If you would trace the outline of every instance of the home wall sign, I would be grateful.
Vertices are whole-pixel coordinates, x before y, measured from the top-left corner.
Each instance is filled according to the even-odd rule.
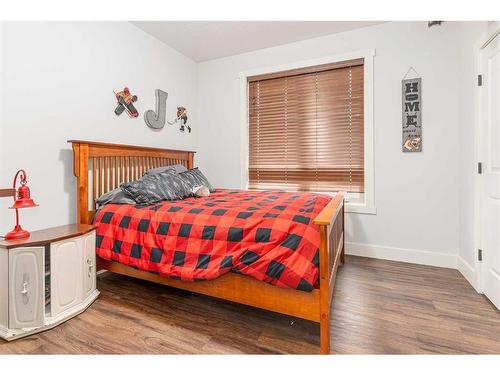
[[[420,78],[405,79],[408,74],[407,73],[402,81],[402,152],[422,152],[422,79]],[[416,71],[412,68],[407,72],[411,70]]]
[[[151,110],[147,110],[144,114],[144,118],[145,122],[150,128],[155,129],[161,129],[164,127],[166,120],[166,102],[169,94],[159,89],[155,89],[155,94],[156,100],[155,111]]]

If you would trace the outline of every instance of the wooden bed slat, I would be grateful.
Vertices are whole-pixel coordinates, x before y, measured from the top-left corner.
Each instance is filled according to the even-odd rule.
[[[134,157],[131,158],[132,168],[132,173],[131,180],[136,180],[137,178],[137,167],[136,158]]]
[[[119,187],[121,183],[121,156],[117,156],[116,158],[117,170],[117,179],[116,186]]]
[[[114,178],[113,185],[113,189],[117,188],[118,186],[118,158],[120,157],[114,157],[113,160]]]
[[[103,193],[105,193],[109,191],[109,187],[108,183],[109,183],[108,179],[109,173],[109,162],[108,157],[104,157],[104,186]]]
[[[92,206],[95,210],[96,203],[97,185],[96,179],[97,179],[96,163],[96,159],[94,158],[92,158],[92,202],[93,202]]]
[[[131,181],[130,168],[131,168],[130,157],[126,157],[126,180],[127,182]]]

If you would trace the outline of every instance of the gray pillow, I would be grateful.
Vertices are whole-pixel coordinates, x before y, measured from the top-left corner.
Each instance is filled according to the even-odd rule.
[[[156,174],[160,173],[165,172],[168,170],[174,170],[178,174],[187,171],[187,168],[181,164],[175,164],[177,165],[165,166],[159,167],[148,170],[143,174]]]
[[[191,195],[189,187],[183,179],[179,178],[175,171],[171,169],[164,172],[156,174],[148,174],[137,180],[125,183],[120,186],[121,190],[128,194],[139,204],[144,204],[149,205],[164,200],[178,200],[183,199]]]
[[[178,176],[187,182],[191,191],[196,186],[202,185],[207,187],[211,193],[215,192],[215,188],[212,186],[208,180],[198,168],[194,168],[181,173]]]
[[[130,204],[135,205],[136,203],[133,198],[119,188],[110,191],[100,196],[96,201],[97,206],[102,206],[109,203],[112,204]]]

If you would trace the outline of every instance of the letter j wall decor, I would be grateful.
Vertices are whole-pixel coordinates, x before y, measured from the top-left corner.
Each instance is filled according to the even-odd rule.
[[[422,152],[422,96],[422,78],[414,78],[412,79],[402,79],[402,152]]]

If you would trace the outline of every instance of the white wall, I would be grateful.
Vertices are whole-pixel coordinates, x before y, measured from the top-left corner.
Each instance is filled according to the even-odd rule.
[[[242,187],[240,154],[241,150],[239,73],[246,70],[273,66],[372,48],[377,49],[374,63],[375,195],[376,215],[349,214],[347,218],[348,252],[450,267],[455,267],[461,239],[468,243],[468,234],[461,235],[459,215],[467,216],[470,206],[460,210],[460,197],[468,193],[459,187],[464,160],[461,159],[461,147],[470,146],[469,129],[462,131],[463,127],[473,126],[468,122],[474,109],[472,101],[462,99],[464,88],[472,92],[473,70],[469,59],[465,64],[460,60],[472,53],[472,42],[478,38],[485,23],[465,23],[446,22],[442,26],[428,29],[426,22],[394,22],[206,62],[199,64],[198,117],[204,122],[200,132],[199,164],[218,186]],[[401,80],[411,65],[423,78],[423,153],[403,154],[401,150]]]
[[[79,139],[183,149],[196,149],[198,133],[196,115],[197,66],[194,62],[127,22],[18,23],[2,22],[0,26],[0,187],[9,187],[17,169],[26,168],[33,197],[40,206],[21,211],[21,224],[28,230],[76,222],[76,189],[72,169],[72,154],[68,139]],[[161,131],[154,131],[145,125],[142,115],[145,110],[155,108],[155,88],[160,88],[169,93],[167,104],[167,118],[174,119],[177,104],[186,105],[193,133],[181,134],[175,127],[168,125]],[[125,113],[118,117],[114,114],[115,102],[113,90],[122,89],[126,84],[138,98],[136,107],[141,115],[136,119],[129,119]],[[14,213],[6,208],[12,202],[4,197],[0,202],[0,235],[11,229],[14,222]]]

